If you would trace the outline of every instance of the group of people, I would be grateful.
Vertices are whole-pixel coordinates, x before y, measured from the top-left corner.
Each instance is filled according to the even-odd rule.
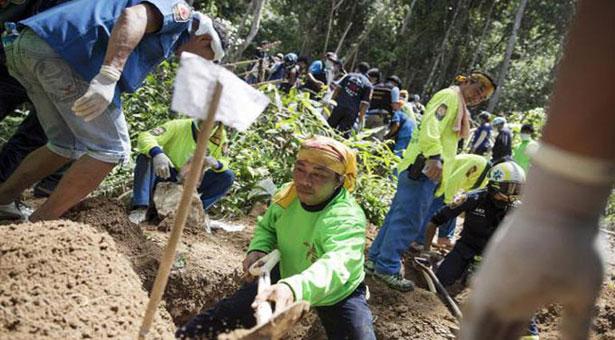
[[[365,128],[374,129],[373,136],[381,140],[391,140],[394,153],[400,156],[407,146],[414,130],[419,122],[425,109],[420,100],[420,96],[416,94],[410,96],[407,90],[402,90],[402,80],[395,74],[384,78],[380,69],[371,67],[367,62],[360,62],[352,72],[346,72],[343,63],[334,52],[327,52],[322,59],[312,61],[306,56],[299,57],[296,53],[291,52],[286,54],[278,54],[270,57],[265,73],[267,81],[277,83],[279,88],[288,92],[292,87],[309,93],[311,97],[321,99],[333,109],[326,118],[329,125],[347,137],[354,131],[359,131]],[[254,81],[254,71],[246,76],[247,81]]]
[[[255,282],[246,282],[236,293],[205,310],[177,330],[177,338],[210,337],[240,326],[246,328],[254,326],[253,301],[272,301],[278,310],[300,300],[309,302],[316,311],[330,339],[375,339],[372,316],[367,301],[366,274],[400,291],[414,290],[414,282],[404,277],[402,257],[412,247],[429,257],[433,237],[439,228],[438,244],[450,250],[436,270],[436,277],[447,287],[462,279],[469,268],[479,264],[482,268],[474,281],[480,288],[472,298],[460,332],[463,339],[496,338],[496,334],[517,335],[526,327],[529,337],[537,337],[535,324],[530,318],[538,303],[549,302],[539,294],[529,301],[523,291],[541,292],[540,281],[550,269],[559,273],[551,282],[566,287],[568,282],[583,280],[565,306],[576,312],[569,334],[587,334],[592,305],[599,285],[599,259],[591,246],[598,215],[613,182],[611,132],[588,133],[582,145],[570,145],[562,115],[578,123],[577,102],[558,104],[578,75],[574,70],[580,54],[589,53],[606,62],[604,43],[585,42],[587,31],[573,30],[572,47],[584,40],[584,49],[573,49],[561,71],[567,81],[558,82],[552,127],[545,130],[545,145],[538,147],[532,139],[532,126],[522,126],[520,145],[512,152],[513,135],[502,118],[480,113],[480,125],[470,140],[472,118],[468,109],[488,100],[498,86],[490,75],[479,70],[456,78],[451,86],[434,94],[423,109],[418,97],[408,106],[409,95],[396,75],[382,79],[380,72],[361,62],[354,72],[335,78],[336,55],[328,52],[323,60],[311,63],[291,55],[288,62],[304,63],[307,81],[317,94],[331,87],[335,106],[327,122],[347,137],[352,129],[373,128],[375,137],[395,138],[394,151],[402,158],[397,167],[397,187],[388,213],[366,255],[366,217],[352,196],[358,174],[355,152],[333,138],[316,136],[303,141],[292,170],[292,181],[279,189],[255,230],[243,264],[245,271],[274,249],[281,251],[280,262],[272,272],[272,287],[259,291]],[[0,218],[20,218],[35,221],[57,219],[93,191],[114,167],[130,158],[130,140],[119,93],[134,92],[158,63],[174,54],[190,52],[210,60],[222,60],[227,46],[225,28],[215,19],[195,11],[184,0],[41,1],[0,1],[6,29],[2,36],[0,89],[2,118],[27,100],[35,107],[1,152]],[[139,135],[130,219],[137,223],[145,221],[156,184],[164,180],[179,181],[185,176],[195,149],[198,126],[193,119],[175,119]],[[226,131],[220,123],[212,134],[199,192],[205,210],[223,196],[235,179],[224,158]],[[520,263],[510,250],[523,246],[534,233],[552,253],[531,263]],[[31,214],[17,201],[22,192],[36,184],[48,199]],[[601,13],[594,2],[583,3],[579,23],[588,26],[594,38],[607,21],[588,19]],[[614,117],[606,116],[609,100],[604,96],[590,102],[588,110],[608,128]],[[585,70],[598,80],[588,85],[594,93],[606,93],[611,78],[599,78],[604,71],[591,65]],[[528,180],[527,203],[518,207],[531,154],[534,164]],[[534,275],[502,282],[503,268]],[[466,214],[458,241],[452,242],[456,216]],[[570,266],[544,268],[555,255]],[[563,244],[551,244],[547,232],[556,230]],[[571,267],[585,271],[587,276],[566,276]],[[458,153],[461,139],[469,142],[469,153]],[[281,78],[286,79],[286,55],[282,57]],[[564,293],[555,289],[548,297],[562,298]],[[582,264],[566,254],[587,260]],[[580,164],[591,171],[578,171]],[[58,184],[47,188],[45,181]],[[561,166],[573,161],[574,167]]]

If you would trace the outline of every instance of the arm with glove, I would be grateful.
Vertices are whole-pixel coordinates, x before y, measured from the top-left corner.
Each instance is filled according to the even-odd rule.
[[[155,174],[159,177],[165,179],[169,178],[172,175],[170,169],[175,166],[172,161],[164,151],[164,146],[177,134],[179,125],[177,121],[169,121],[161,126],[145,132],[139,133],[137,141],[137,149],[139,152],[152,158]]]
[[[113,28],[103,63],[99,72],[90,82],[89,87],[84,95],[74,102],[72,109],[77,116],[81,117],[87,122],[96,118],[102,114],[113,100],[117,83],[120,79],[125,64],[129,56],[142,39],[146,33],[156,32],[162,26],[162,15],[151,5],[143,3],[125,9]]]

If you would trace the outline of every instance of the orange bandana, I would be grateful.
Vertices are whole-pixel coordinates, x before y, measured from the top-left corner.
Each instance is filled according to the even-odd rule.
[[[297,156],[297,160],[304,160],[312,163],[321,165],[334,172],[339,175],[344,176],[344,187],[350,192],[354,190],[357,173],[356,157],[354,152],[345,145],[331,138],[322,136],[316,136],[303,142]],[[286,207],[296,198],[296,192],[294,182],[276,195],[273,201],[281,206]]]

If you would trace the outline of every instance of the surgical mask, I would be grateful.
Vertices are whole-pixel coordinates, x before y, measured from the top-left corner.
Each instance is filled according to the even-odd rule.
[[[325,67],[328,69],[332,69],[334,67],[334,63],[332,61],[328,60],[326,60],[325,63]]]
[[[520,137],[522,141],[526,141],[530,140],[531,136],[531,135],[526,133],[522,133],[521,132]]]

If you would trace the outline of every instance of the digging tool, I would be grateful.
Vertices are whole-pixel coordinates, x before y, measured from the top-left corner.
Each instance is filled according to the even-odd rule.
[[[293,325],[309,310],[309,303],[302,301],[296,302],[280,311],[273,313],[270,302],[265,301],[259,303],[255,309],[256,326],[248,330],[240,329],[219,336],[218,339],[222,340],[281,339],[291,330]],[[258,292],[259,294],[271,285],[270,276],[270,272],[280,259],[280,252],[276,249],[251,265],[248,271],[252,275],[258,277]]]
[[[200,178],[200,176],[207,150],[208,142],[214,124],[216,112],[218,107],[223,87],[220,82],[216,82],[216,85],[207,117],[205,121],[201,122],[197,141],[197,145],[190,171],[185,182],[175,221],[166,247],[160,264],[139,334],[139,339],[144,339],[148,333],[154,318],[155,313],[160,302],[165,289],[172,266],[175,260],[175,255],[180,238],[185,225],[193,192],[196,190],[197,182]]]
[[[429,287],[435,286],[440,297],[447,306],[455,318],[461,321],[462,314],[459,308],[456,303],[448,293],[446,289],[438,279],[429,266],[430,262],[426,259],[421,257],[414,257],[413,260],[414,267],[423,273]]]
[[[258,277],[258,294],[260,294],[267,288],[271,286],[270,272],[280,259],[280,251],[276,249],[271,252],[251,265],[249,271],[251,275]],[[257,326],[261,325],[271,319],[273,313],[270,302],[264,301],[259,303],[255,309],[255,317],[257,321]]]

